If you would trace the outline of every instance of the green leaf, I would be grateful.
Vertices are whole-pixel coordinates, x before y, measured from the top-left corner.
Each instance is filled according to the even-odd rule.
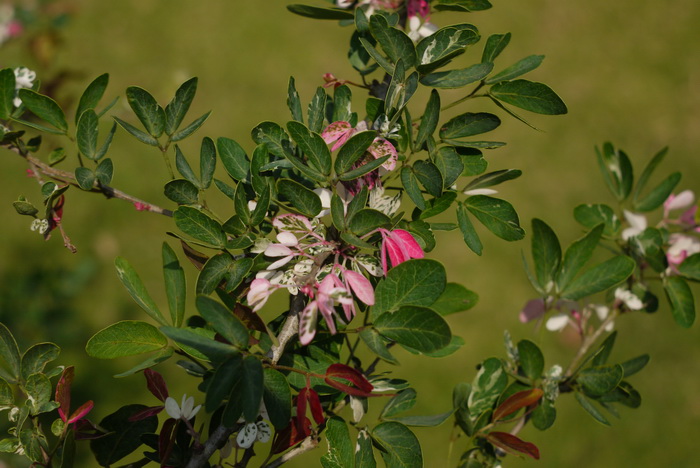
[[[390,61],[383,57],[378,50],[374,47],[372,42],[363,37],[360,37],[359,40],[361,44],[369,55],[370,55],[385,72],[391,75],[394,71],[394,68]]]
[[[294,120],[303,123],[303,114],[302,110],[301,103],[298,92],[296,88],[294,79],[291,75],[290,77],[288,86],[287,105]]]
[[[217,138],[217,147],[221,161],[230,177],[238,182],[246,179],[250,166],[250,162],[244,150],[235,140],[223,137]]]
[[[99,422],[99,426],[107,432],[106,436],[90,441],[90,447],[96,460],[100,466],[108,467],[138,449],[142,444],[142,435],[155,433],[158,427],[158,417],[154,415],[137,421],[130,421],[131,416],[146,409],[144,405],[133,404],[122,407],[115,412],[105,417]]]
[[[207,335],[205,329],[187,328],[178,328],[165,326],[160,328],[161,332],[180,345],[190,354],[191,350],[189,348],[198,352],[203,358],[220,362],[232,356],[239,354],[238,350],[233,346],[219,342],[214,339],[214,331]]]
[[[497,116],[487,113],[474,113],[468,112],[453,118],[441,127],[439,134],[441,139],[453,139],[467,137],[488,132],[498,127],[501,122]]]
[[[465,188],[467,190],[474,190],[498,185],[507,181],[515,179],[521,176],[522,172],[516,169],[507,169],[503,170],[500,170],[488,173],[478,177],[471,181]]]
[[[208,137],[202,139],[200,154],[200,180],[202,189],[206,189],[210,187],[213,177],[216,165],[216,149],[213,140]]]
[[[578,205],[574,210],[574,219],[585,227],[591,229],[595,228],[599,224],[604,223],[605,227],[603,233],[606,236],[611,237],[616,235],[620,231],[621,224],[619,219],[611,207],[603,204]]]
[[[492,7],[491,3],[487,0],[439,0],[439,4],[435,5],[435,9],[439,11],[446,11],[469,12],[479,11],[488,9]],[[470,464],[469,468],[472,468]]]
[[[457,283],[447,283],[443,292],[440,296],[430,307],[433,310],[443,316],[471,309],[478,301],[478,295],[474,292]]]
[[[323,87],[319,86],[316,91],[310,102],[307,110],[308,116],[308,128],[313,132],[318,133],[322,131],[326,105],[327,95]]]
[[[700,253],[696,253],[686,258],[678,267],[679,273],[687,278],[698,281],[700,281]]]
[[[602,236],[605,225],[599,224],[583,237],[574,242],[566,251],[565,255],[556,279],[557,286],[559,290],[564,290],[583,267],[590,259]]]
[[[291,418],[292,403],[291,390],[286,378],[281,372],[271,368],[264,368],[264,379],[263,400],[271,422],[276,430],[281,430],[288,426]]]
[[[404,63],[407,69],[412,68],[416,63],[416,51],[412,40],[403,31],[389,26],[386,19],[381,15],[372,15],[370,18],[370,30],[372,35],[378,42],[393,64],[396,64],[400,58]]]
[[[326,423],[326,428],[325,432],[328,445],[328,451],[321,459],[321,463],[324,468],[354,468],[355,464],[355,448],[351,442],[349,430],[345,421],[337,416],[332,416]]]
[[[226,251],[209,258],[201,269],[197,279],[196,290],[197,294],[211,294],[219,285],[224,279],[229,272],[234,262],[233,258]]]
[[[252,356],[248,356],[244,358],[242,371],[243,377],[243,386],[239,395],[243,408],[243,414],[246,422],[255,422],[259,414],[260,406],[263,396],[264,376],[262,363],[259,358]]]
[[[492,86],[489,91],[489,95],[503,102],[535,113],[549,115],[558,115],[567,113],[567,107],[558,95],[545,84],[520,79],[518,80],[501,82]]]
[[[623,281],[630,276],[637,264],[631,258],[621,255],[612,258],[591,268],[570,283],[566,288],[561,291],[561,297],[575,301],[599,292],[602,292]]]
[[[114,375],[115,378],[120,378],[130,376],[149,368],[156,366],[156,365],[169,359],[174,353],[174,349],[171,347],[167,347],[150,356],[143,361],[126,371]]]
[[[279,193],[287,199],[289,203],[301,213],[309,217],[314,217],[319,214],[322,208],[321,201],[317,194],[307,188],[299,183],[290,179],[280,179],[277,183],[277,189]]]
[[[426,207],[424,199],[418,184],[418,180],[411,167],[409,166],[403,166],[400,173],[403,186],[410,198],[415,204],[419,210],[425,210]]]
[[[646,229],[640,234],[634,236],[630,239],[630,243],[634,246],[652,268],[659,273],[665,271],[668,266],[668,261],[663,248],[664,243],[663,236],[660,230],[652,227]]]
[[[112,118],[125,130],[137,139],[143,143],[153,146],[158,147],[159,145],[158,141],[153,137],[144,132],[130,124],[122,120],[115,116]]]
[[[601,345],[596,352],[591,362],[592,366],[602,366],[606,364],[614,346],[617,334],[617,331],[613,331],[610,335],[607,336]]]
[[[40,343],[30,347],[23,355],[21,359],[21,375],[24,380],[28,379],[30,375],[43,372],[46,364],[56,359],[60,353],[60,348],[56,345],[52,343]],[[2,403],[0,400],[0,406]]]
[[[636,204],[640,194],[644,189],[649,179],[655,170],[665,157],[668,151],[668,147],[665,147],[656,154],[651,159],[644,169],[638,180],[634,190],[633,199],[634,203]]]
[[[596,147],[596,151],[597,161],[605,182],[611,192],[620,201],[624,201],[629,195],[632,189],[633,183],[633,169],[629,158],[623,151],[616,149],[611,143],[607,142],[603,146],[602,151]]]
[[[301,16],[317,19],[326,20],[342,20],[353,19],[353,15],[352,10],[332,8],[324,8],[298,4],[287,5],[287,9],[291,12]]]
[[[417,393],[413,388],[407,388],[399,392],[387,402],[382,411],[379,418],[382,420],[392,417],[403,412],[408,411],[416,405]]]
[[[468,198],[464,203],[468,210],[488,229],[497,236],[505,240],[510,241],[521,240],[524,236],[524,231],[519,225],[519,220],[517,214],[510,203],[503,200],[483,195],[476,195]]]
[[[390,353],[386,343],[386,339],[381,336],[374,328],[366,327],[359,332],[359,336],[371,351],[379,357],[392,364],[398,364],[398,360]]]
[[[353,215],[349,222],[348,226],[350,231],[359,237],[363,236],[376,229],[381,227],[388,228],[391,223],[391,219],[385,214],[373,209],[366,208],[360,210]]]
[[[16,382],[20,376],[21,363],[19,349],[15,340],[15,339],[9,329],[2,323],[0,323],[0,357],[2,360],[4,365],[2,370],[9,371],[9,374],[1,376],[12,383]]]
[[[413,165],[413,172],[420,183],[421,183],[428,193],[435,197],[439,197],[442,193],[443,189],[443,179],[439,170],[432,162],[421,160],[417,160]]]
[[[181,326],[185,313],[186,287],[186,281],[184,272],[174,251],[166,242],[163,242],[162,251],[163,272],[166,292],[172,324],[177,327]]]
[[[560,265],[562,253],[558,238],[552,229],[543,221],[536,218],[532,220],[532,253],[535,272],[537,280],[542,290],[549,291],[553,285],[553,282]]]
[[[445,289],[446,281],[446,273],[442,264],[434,260],[426,259],[413,259],[402,263],[394,268],[390,269],[385,279],[379,282],[375,290],[375,304],[372,308],[372,314],[375,318],[380,316],[386,312],[396,310],[400,307],[408,305],[427,307],[436,301]]]
[[[195,204],[198,203],[199,191],[197,187],[189,181],[182,179],[176,179],[167,183],[164,187],[164,193],[167,198],[181,205]]]
[[[346,181],[353,180],[362,176],[378,168],[383,164],[392,156],[388,154],[377,159],[374,159],[356,168],[339,175],[338,179],[342,181]]]
[[[211,110],[196,119],[184,128],[178,131],[178,132],[171,136],[170,141],[173,142],[177,142],[182,140],[186,138],[192,134],[202,126],[207,119],[211,113]]]
[[[514,79],[535,69],[540,66],[544,58],[544,55],[532,55],[523,59],[508,67],[500,72],[485,80],[485,84],[493,84]]]
[[[517,347],[520,362],[520,366],[525,375],[533,381],[540,379],[544,370],[544,357],[538,346],[532,341],[524,339],[518,342]]]
[[[445,89],[460,88],[484,79],[493,70],[493,63],[480,63],[461,69],[437,72],[431,73],[420,79],[420,83],[429,87]]]
[[[14,110],[13,100],[15,95],[15,82],[16,80],[14,72],[12,68],[5,68],[0,71],[0,119],[8,119]]]
[[[208,384],[205,399],[205,408],[208,413],[212,413],[217,410],[225,398],[228,397],[241,370],[242,363],[242,359],[240,355],[235,355],[225,361],[219,366],[215,370]]]
[[[98,165],[95,170],[94,174],[96,178],[102,186],[107,186],[111,183],[113,176],[114,169],[112,161],[110,158],[104,158]]]
[[[423,220],[437,215],[447,210],[455,200],[457,196],[457,193],[453,191],[446,191],[441,197],[432,199],[427,201],[425,210],[420,214],[419,219]]]
[[[27,201],[23,196],[20,196],[20,199],[12,203],[17,213],[21,215],[31,216],[34,217],[39,211],[32,203]]]
[[[65,116],[62,109],[54,100],[47,96],[42,95],[35,91],[30,89],[19,89],[19,96],[22,101],[23,105],[38,117],[56,128],[64,134],[67,132],[68,126]]]
[[[158,104],[154,97],[144,89],[136,86],[127,87],[126,93],[128,102],[133,111],[146,130],[146,132],[156,139],[164,133],[166,119],[165,112]]]
[[[392,421],[399,422],[407,426],[422,427],[435,427],[442,424],[454,414],[455,410],[453,409],[441,414],[434,415],[412,416],[386,418]]]
[[[451,58],[462,53],[467,46],[478,42],[480,36],[476,27],[469,24],[458,24],[442,28],[430,35],[424,38],[417,44],[415,53],[417,58],[418,65],[418,69],[422,74],[434,70],[436,65],[441,65]]]
[[[356,134],[349,138],[340,149],[337,155],[335,163],[335,172],[339,175],[348,172],[356,161],[365,153],[374,140],[377,135],[375,131],[364,131]]]
[[[500,360],[496,358],[489,358],[482,363],[472,383],[472,389],[468,399],[468,406],[470,414],[475,418],[491,408],[501,394],[505,389],[508,382],[508,377],[501,364]]]
[[[220,224],[216,221],[196,208],[181,206],[173,213],[176,226],[186,234],[200,241],[210,245],[216,248],[223,248],[226,243],[226,236]]]
[[[86,167],[78,167],[75,171],[75,177],[78,184],[81,189],[88,191],[92,189],[95,183],[96,178],[94,172],[90,169]]]
[[[333,104],[333,109],[332,122],[343,121],[349,122],[352,118],[353,113],[351,109],[352,101],[352,94],[350,88],[346,85],[342,85],[334,89]]]
[[[175,145],[175,156],[176,167],[179,173],[186,179],[194,185],[199,188],[203,188],[201,182],[192,169],[188,162],[186,158],[180,149],[178,145]]]
[[[415,143],[415,148],[421,148],[428,138],[432,136],[438,124],[440,112],[440,98],[439,94],[436,90],[432,90],[420,123],[417,133]]]
[[[635,374],[644,368],[648,363],[651,357],[647,354],[644,354],[637,357],[631,359],[620,364],[623,368],[625,378],[629,377]]]
[[[489,62],[493,62],[508,44],[511,38],[511,33],[507,33],[505,34],[495,34],[488,37],[482,56],[482,62],[486,63]]]
[[[128,320],[118,322],[101,330],[91,337],[86,346],[86,353],[92,357],[102,359],[112,359],[146,353],[162,349],[167,346],[167,338],[155,327],[145,322]]]
[[[81,154],[90,159],[96,159],[98,132],[98,118],[96,113],[91,109],[87,109],[81,116],[77,124],[76,133],[77,146]]]
[[[106,73],[97,77],[90,83],[81,96],[76,110],[75,119],[76,125],[84,112],[89,109],[95,109],[103,96],[109,81],[109,75]]]
[[[581,371],[575,380],[583,389],[586,394],[591,397],[599,397],[608,393],[615,389],[622,379],[624,375],[623,367],[617,363],[613,365],[589,367]]]
[[[371,439],[366,429],[362,429],[358,433],[355,449],[355,466],[358,468],[376,468],[376,463],[373,452]]]
[[[673,317],[677,324],[684,328],[689,328],[694,323],[695,317],[695,310],[692,292],[686,281],[680,277],[674,276],[665,278],[664,289],[672,309]]]
[[[250,216],[249,222],[251,226],[257,226],[263,222],[268,212],[270,206],[271,196],[271,189],[269,185],[266,185],[259,197],[256,205]]]
[[[680,172],[675,172],[671,174],[645,196],[634,202],[634,210],[641,212],[647,212],[652,211],[660,207],[673,191],[681,179],[682,175]]]
[[[430,353],[443,348],[449,344],[451,337],[450,327],[441,316],[430,309],[423,307],[403,306],[393,313],[386,313],[378,317],[374,323],[374,327],[380,334],[398,343],[409,347],[422,353]]]
[[[230,310],[220,303],[206,296],[199,295],[196,300],[196,307],[200,314],[212,327],[216,331],[233,345],[239,348],[247,348],[249,343],[249,334],[247,328],[240,319],[233,314]]]
[[[166,106],[164,111],[165,115],[165,133],[169,136],[173,135],[178,129],[190,107],[196,93],[198,81],[197,76],[186,81],[179,87],[170,103]]]
[[[115,260],[115,267],[120,280],[136,303],[150,316],[159,323],[164,324],[166,323],[162,315],[157,306],[150,296],[139,276],[127,260],[118,256]]]
[[[465,242],[470,249],[478,255],[482,255],[483,247],[479,237],[474,228],[467,211],[463,203],[459,203],[457,209],[457,220]]]
[[[423,465],[423,458],[419,442],[415,435],[404,425],[400,423],[391,421],[387,421],[379,424],[371,432],[371,436],[376,445],[380,447],[382,456],[387,466],[391,467],[416,468],[421,468]]]
[[[296,121],[290,121],[287,125],[287,129],[292,138],[306,155],[309,159],[309,161],[314,168],[325,176],[329,176],[331,169],[331,155],[327,145],[321,136],[308,130],[304,124]]]
[[[551,427],[556,419],[556,409],[551,401],[543,397],[540,401],[540,403],[531,414],[531,419],[534,427],[542,431]]]
[[[42,462],[48,449],[48,444],[45,437],[37,427],[32,429],[22,429],[19,435],[19,439],[24,452],[24,455],[32,461],[38,463]]]

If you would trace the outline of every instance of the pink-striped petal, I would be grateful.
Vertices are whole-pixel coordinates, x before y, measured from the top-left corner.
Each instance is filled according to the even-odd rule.
[[[377,159],[388,155],[389,159],[382,164],[383,168],[390,171],[395,169],[398,157],[397,149],[387,140],[382,138],[376,138],[367,150]]]
[[[365,304],[368,305],[374,305],[375,299],[374,291],[370,281],[361,274],[351,270],[347,270],[342,274],[357,298]]]

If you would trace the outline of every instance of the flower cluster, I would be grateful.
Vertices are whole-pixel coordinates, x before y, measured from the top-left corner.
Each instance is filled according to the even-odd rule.
[[[367,16],[374,14],[376,10],[384,10],[389,11],[396,10],[405,6],[407,33],[410,38],[415,42],[419,41],[423,38],[432,35],[438,28],[433,24],[429,22],[430,16],[430,6],[427,0],[336,0],[336,6],[340,8],[362,8]]]

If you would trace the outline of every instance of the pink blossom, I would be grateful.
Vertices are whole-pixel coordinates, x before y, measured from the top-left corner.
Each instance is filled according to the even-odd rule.
[[[677,195],[671,194],[664,203],[664,207],[665,213],[675,210],[686,208],[694,203],[695,199],[694,193],[690,190],[685,190]]]
[[[262,308],[267,301],[269,297],[277,288],[271,284],[270,281],[264,278],[257,278],[251,282],[250,288],[246,298],[249,306],[252,307],[253,312],[256,312]]]
[[[397,229],[390,231],[383,229],[378,229],[383,238],[381,249],[381,260],[383,269],[386,275],[388,271],[387,254],[393,268],[402,263],[410,259],[418,259],[424,257],[424,252],[420,246],[409,232],[401,229]]]
[[[343,273],[343,277],[348,287],[352,289],[356,297],[366,305],[374,305],[375,301],[374,290],[369,280],[361,274],[351,270],[345,270]]]
[[[394,171],[398,157],[397,149],[387,140],[383,138],[376,138],[367,150],[376,159],[386,156],[390,157],[380,166],[388,171]]]
[[[687,257],[700,252],[700,240],[694,236],[690,236],[678,233],[670,234],[669,241],[669,247],[666,253],[668,262],[672,269],[681,264]]]
[[[330,151],[335,151],[343,145],[356,131],[350,124],[349,122],[341,121],[336,121],[327,126],[324,130],[321,135],[326,144],[330,144],[335,142]]]

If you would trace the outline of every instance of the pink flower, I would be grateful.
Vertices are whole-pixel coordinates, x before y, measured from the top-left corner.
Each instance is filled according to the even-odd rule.
[[[685,190],[677,195],[671,194],[664,203],[664,209],[666,214],[671,211],[685,208],[693,204],[695,200],[694,193],[690,190]]]
[[[326,144],[330,144],[335,142],[330,151],[335,151],[343,145],[353,134],[357,132],[350,124],[349,122],[341,121],[336,121],[327,126],[324,130],[321,135]]]
[[[533,320],[537,319],[541,317],[545,314],[545,305],[543,299],[535,299],[528,301],[520,312],[519,319],[522,323],[526,323]]]
[[[269,297],[277,288],[270,283],[270,281],[264,278],[257,278],[251,282],[250,288],[246,298],[249,306],[252,307],[253,312],[256,312],[262,308],[267,301]]]
[[[401,229],[397,229],[390,231],[383,229],[378,229],[383,238],[381,249],[381,260],[383,269],[385,274],[388,272],[387,253],[392,267],[395,267],[401,263],[410,259],[419,259],[424,257],[424,252],[420,246],[409,232]]]
[[[670,234],[669,241],[669,247],[666,253],[668,262],[672,269],[681,264],[687,257],[700,252],[700,240],[694,236],[690,236],[678,233]]]

